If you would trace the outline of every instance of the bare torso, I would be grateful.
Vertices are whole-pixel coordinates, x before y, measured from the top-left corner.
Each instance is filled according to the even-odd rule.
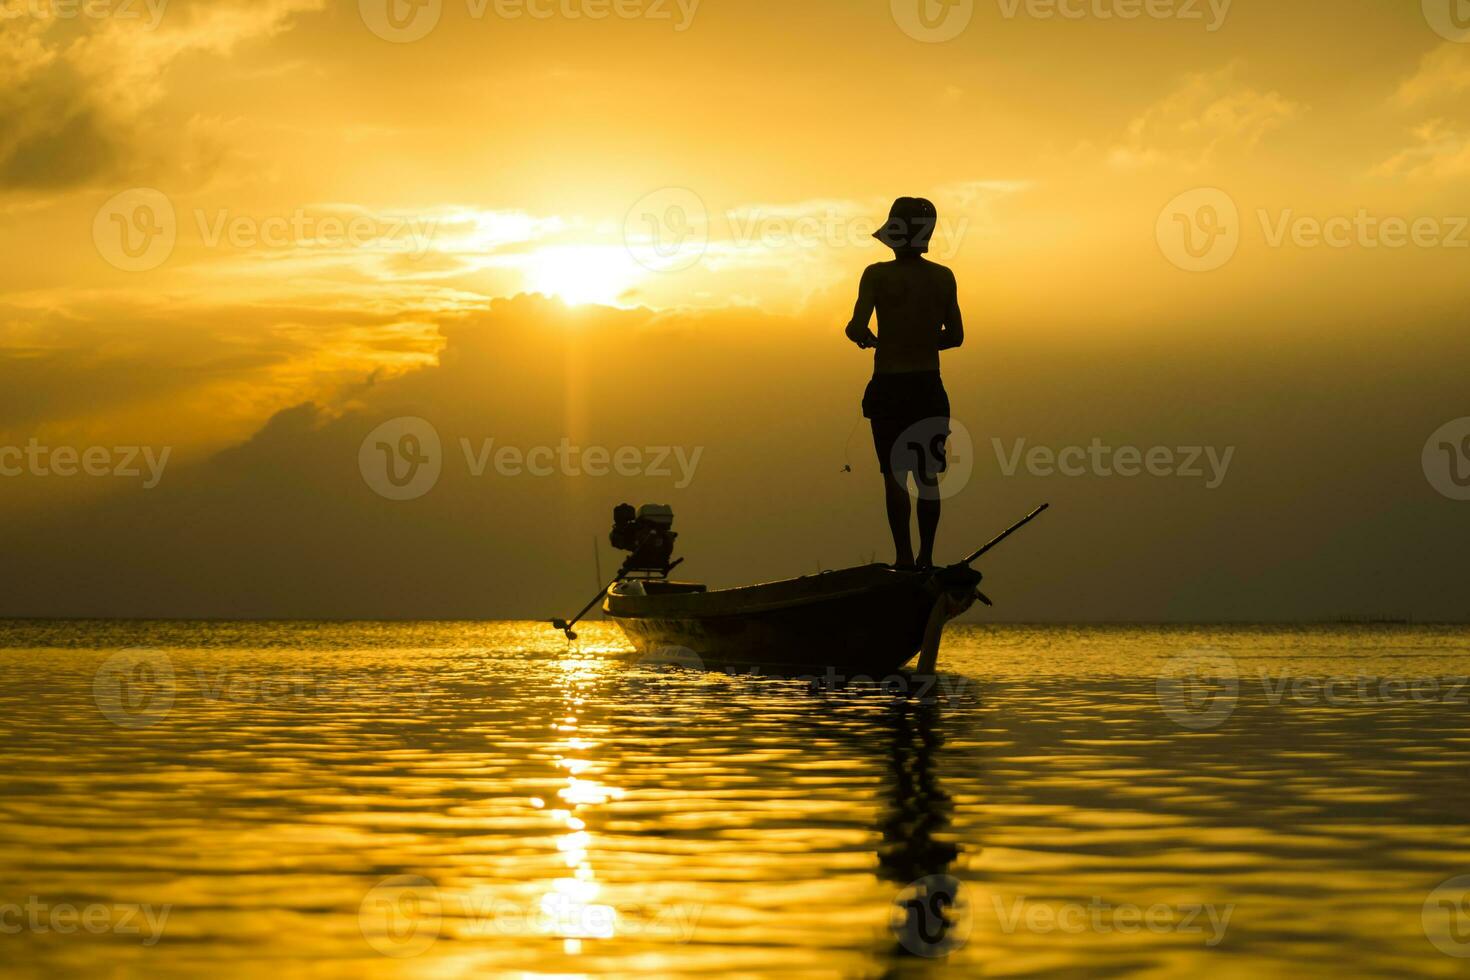
[[[941,350],[959,345],[963,335],[958,306],[956,280],[949,268],[919,258],[905,258],[869,266],[863,276],[853,322],[849,327],[849,337],[858,329],[866,331],[871,314],[876,311],[878,323],[875,348],[875,374],[939,371]]]

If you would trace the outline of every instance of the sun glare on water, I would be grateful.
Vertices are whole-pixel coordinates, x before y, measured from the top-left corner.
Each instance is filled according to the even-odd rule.
[[[625,249],[617,246],[593,246],[569,245],[544,247],[531,255],[525,268],[526,290],[558,298],[569,304],[617,304],[622,296],[641,281],[645,272]]]

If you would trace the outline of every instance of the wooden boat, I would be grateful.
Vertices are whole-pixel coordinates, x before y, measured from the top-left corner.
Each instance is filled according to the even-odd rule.
[[[847,676],[881,677],[893,673],[922,651],[927,634],[971,606],[983,575],[964,564],[926,572],[902,571],[875,564],[747,587],[710,591],[703,585],[662,580],[626,580],[613,585],[602,608],[641,653],[695,654],[701,664],[766,669],[780,673],[819,673],[831,669]]]
[[[574,624],[601,598],[606,615],[617,623],[633,645],[645,655],[665,652],[686,663],[760,669],[784,673],[836,672],[847,678],[887,676],[920,653],[919,672],[933,673],[943,626],[978,600],[991,604],[978,587],[983,575],[971,566],[986,553],[1048,508],[1044,504],[958,564],[924,571],[902,570],[875,564],[754,586],[712,591],[700,584],[669,581],[674,540],[671,509],[649,505],[637,512],[626,503],[615,510],[614,545],[633,554],[611,585],[570,621],[553,620],[553,625],[575,640]]]

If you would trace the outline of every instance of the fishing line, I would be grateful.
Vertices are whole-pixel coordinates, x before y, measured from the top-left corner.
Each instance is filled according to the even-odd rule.
[[[853,434],[865,420],[863,416],[859,416],[849,431],[844,441],[843,449],[844,465],[840,472],[845,474],[853,472],[851,453],[851,441]]]

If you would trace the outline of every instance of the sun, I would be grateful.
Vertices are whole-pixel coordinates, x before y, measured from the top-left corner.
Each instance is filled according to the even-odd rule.
[[[557,245],[543,247],[530,254],[524,269],[527,290],[558,298],[571,305],[588,304],[617,305],[621,297],[642,280],[645,271],[623,247],[611,245]]]

